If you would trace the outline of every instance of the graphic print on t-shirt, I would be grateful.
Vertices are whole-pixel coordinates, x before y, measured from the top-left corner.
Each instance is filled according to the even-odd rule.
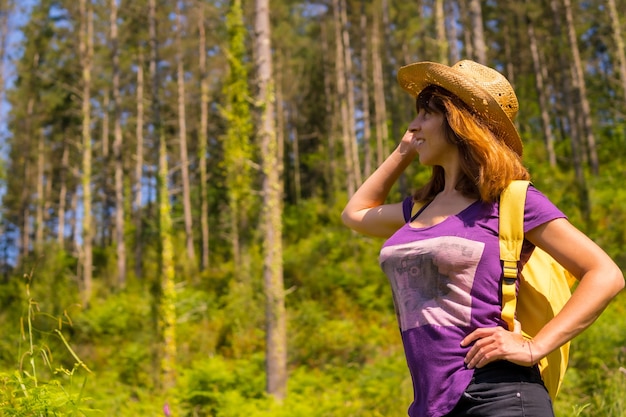
[[[404,244],[384,247],[381,251],[380,258],[381,266],[390,280],[393,292],[396,309],[402,331],[426,325],[451,326],[469,326],[471,317],[471,291],[475,278],[476,270],[484,249],[484,243],[454,236],[443,236]]]

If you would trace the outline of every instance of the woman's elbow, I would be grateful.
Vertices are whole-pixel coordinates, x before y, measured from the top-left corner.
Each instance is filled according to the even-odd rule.
[[[616,264],[615,266],[614,277],[613,282],[614,280],[614,290],[616,295],[624,289],[625,283],[623,272],[621,270]]]
[[[623,290],[625,284],[623,272],[622,273],[621,269],[614,263],[612,261],[610,265],[605,265],[603,273],[598,275],[603,277],[604,285],[608,292],[613,298]]]
[[[359,223],[357,217],[354,212],[350,211],[351,210],[344,209],[341,214],[341,219],[344,225],[351,229],[356,230],[358,229],[358,225]]]

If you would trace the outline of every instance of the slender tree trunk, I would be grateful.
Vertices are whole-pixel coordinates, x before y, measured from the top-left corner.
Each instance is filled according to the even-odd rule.
[[[328,185],[327,195],[329,199],[328,203],[331,204],[337,191],[340,187],[338,180],[337,170],[336,151],[337,147],[336,142],[336,137],[338,133],[337,120],[337,113],[336,109],[337,101],[333,99],[334,93],[332,83],[332,77],[329,71],[323,71],[324,84],[325,112],[329,119],[328,130],[328,135],[327,162],[324,177],[325,181]],[[322,55],[323,65],[324,68],[330,68],[332,64],[324,59],[331,56],[327,25],[322,25],[321,32]]]
[[[502,40],[504,52],[504,58],[506,62],[505,67],[505,74],[507,78],[511,83],[515,90],[516,69],[519,64],[517,58],[518,58],[517,54],[514,54],[512,50],[514,46],[512,46],[513,36],[510,29],[516,24],[517,17],[512,9],[512,4],[510,2],[502,9],[505,14],[502,33],[504,35]],[[517,118],[514,122],[519,129],[518,121]]]
[[[24,259],[29,255],[30,251],[32,226],[30,217],[31,213],[31,197],[30,182],[33,169],[32,165],[31,150],[35,145],[32,140],[35,122],[34,110],[35,104],[35,99],[32,95],[28,100],[26,107],[26,111],[27,117],[24,123],[24,138],[20,145],[22,152],[24,163],[22,174],[24,185],[21,190],[19,219],[20,229],[20,234],[19,253],[21,258]],[[35,62],[34,67],[38,66]]]
[[[484,30],[481,5],[480,0],[469,0],[470,2],[469,9],[471,21],[473,48],[475,56],[477,62],[486,65],[487,61],[486,48],[484,36]]]
[[[43,230],[43,242],[45,243],[47,238],[50,236],[49,227],[52,210],[51,211],[52,203],[51,197],[52,195],[52,188],[53,182],[50,177],[50,173],[48,175],[43,193],[44,197],[42,219],[44,227]],[[44,163],[44,178],[46,178],[45,173],[47,168],[48,170],[51,168]]]
[[[63,145],[63,149],[61,161],[60,180],[58,215],[57,244],[60,248],[64,249],[65,235],[65,224],[67,197],[67,183],[68,179],[67,176],[69,169],[69,150],[68,139],[64,136]]]
[[[424,0],[416,0],[415,3],[416,8],[415,13],[417,18],[416,21],[416,31],[415,35],[417,39],[425,39],[432,36],[429,32],[428,34],[429,29],[425,23],[426,22],[425,13],[425,7]],[[427,54],[426,42],[418,42],[415,52],[411,50],[412,54],[417,54],[419,60],[424,58]],[[406,43],[403,46],[403,51],[406,52],[407,50]],[[410,63],[409,59],[405,59],[403,63]],[[430,7],[430,1],[429,4]]]
[[[90,116],[91,110],[91,73],[93,50],[93,19],[91,7],[87,0],[80,0],[81,21],[80,30],[80,41],[79,45],[82,69],[82,146],[82,186],[83,195],[82,204],[83,209],[82,222],[82,262],[82,299],[85,307],[89,306],[92,293],[92,270],[93,266],[92,241],[93,237],[92,196],[91,189],[92,155],[91,132],[90,128],[91,120]]]
[[[192,218],[188,155],[187,146],[186,109],[184,71],[182,35],[182,27],[183,23],[182,14],[182,0],[177,1],[177,31],[176,35],[177,51],[177,76],[178,98],[179,150],[180,148],[181,171],[181,176],[183,195],[183,207],[185,230],[187,257],[192,264],[195,264],[195,254],[193,232],[193,223]]]
[[[386,157],[388,152],[387,143],[389,136],[387,121],[387,113],[384,88],[383,63],[383,57],[381,49],[381,43],[380,18],[379,13],[373,13],[372,42],[372,74],[374,94],[374,103],[376,136],[376,150],[377,148],[376,163],[379,167]]]
[[[357,184],[357,179],[355,175],[356,170],[352,153],[352,147],[350,131],[351,120],[350,120],[347,94],[345,62],[344,51],[344,46],[342,40],[342,30],[340,4],[340,0],[333,0],[336,50],[336,59],[335,66],[337,82],[337,94],[339,102],[339,108],[341,116],[341,123],[344,152],[347,187],[348,196],[353,195],[356,190]]]
[[[626,102],[626,58],[624,40],[621,29],[621,26],[615,0],[607,0],[608,7],[611,20],[611,28],[615,46],[615,53],[617,57],[617,61],[619,68],[619,77],[621,82],[622,92],[622,97]]]
[[[264,284],[266,299],[266,355],[267,393],[280,401],[285,398],[287,379],[287,347],[285,297],[283,278],[282,225],[282,185],[281,181],[282,165],[278,157],[278,147],[274,123],[274,102],[269,7],[269,0],[255,0],[256,11],[255,26],[255,61],[258,83],[258,101],[262,111],[258,132],[261,147],[263,182],[263,203],[264,251]]]
[[[350,37],[348,29],[347,8],[347,4],[346,0],[339,0],[341,4],[340,7],[340,14],[345,64],[344,67],[345,73],[348,114],[347,124],[349,136],[349,149],[352,160],[352,166],[354,170],[354,176],[357,188],[361,184],[362,180],[358,145],[356,136],[355,117],[355,88],[353,75],[352,52]]]
[[[369,177],[372,171],[372,164],[373,160],[371,142],[371,125],[369,89],[369,68],[368,63],[369,59],[368,48],[369,44],[368,39],[368,29],[367,16],[365,2],[362,0],[361,5],[362,6],[360,23],[361,37],[361,49],[360,53],[361,57],[361,85],[362,117],[363,133],[362,137],[364,153],[364,176]]]
[[[207,72],[206,55],[207,55],[205,25],[204,18],[205,6],[205,2],[199,2],[199,9],[198,27],[199,33],[199,66],[201,91],[200,114],[199,150],[200,193],[201,207],[200,213],[202,244],[202,269],[209,269],[209,248],[210,234],[208,214],[208,193],[207,156],[208,134],[209,88],[209,81]]]
[[[142,237],[143,233],[142,221],[143,209],[143,173],[144,135],[143,131],[144,123],[144,62],[143,47],[139,45],[139,51],[137,59],[136,96],[136,109],[137,113],[136,120],[136,135],[135,188],[135,216],[134,220],[135,226],[135,241],[134,254],[135,252],[134,267],[135,275],[138,279],[142,276],[143,264],[143,241]]]
[[[292,118],[294,122],[291,127],[292,131],[291,135],[293,143],[293,147],[292,151],[293,155],[294,173],[294,183],[295,199],[296,205],[300,203],[302,199],[302,189],[301,170],[300,145],[299,147],[300,138],[295,122],[297,119],[297,109],[294,109]]]
[[[31,224],[30,218],[31,214],[30,203],[28,193],[28,187],[24,187],[22,191],[21,201],[22,203],[21,216],[20,253],[22,259],[26,259],[30,252]],[[24,169],[25,178],[29,178],[32,167],[30,163],[26,162]]]
[[[78,192],[75,191],[71,196],[70,205],[70,211],[72,214],[69,219],[69,226],[70,232],[69,237],[69,241],[75,243],[72,247],[74,250],[74,254],[80,256],[80,250],[77,248],[78,244],[77,239],[78,231],[77,233],[78,225],[78,205],[79,197]]]
[[[448,21],[447,30],[447,43],[449,46],[449,62],[454,63],[459,62],[461,55],[458,44],[458,28],[457,21],[458,13],[455,2],[451,0],[447,0],[444,7],[446,11],[444,19]]]
[[[448,59],[449,49],[446,34],[446,30],[444,8],[444,0],[435,0],[435,16],[436,32],[438,51],[438,59],[440,63],[448,65]]]
[[[599,172],[599,165],[595,137],[592,127],[592,122],[590,106],[586,91],[586,86],[582,62],[579,51],[577,38],[570,0],[563,0],[564,9],[566,20],[568,38],[572,55],[573,86],[578,98],[577,102],[580,106],[583,128],[583,135],[585,136],[587,152],[592,173],[596,176]]]
[[[463,28],[467,28],[467,30],[463,30],[463,43],[465,51],[463,55],[470,59],[474,59],[476,55],[472,38],[473,31],[471,29],[473,24],[472,21],[472,16],[469,10],[467,2],[473,0],[458,0],[459,8],[459,14],[461,18],[461,25]]]
[[[540,58],[538,45],[534,29],[534,24],[527,14],[527,28],[529,40],[529,45],[533,62],[533,66],[535,75],[535,85],[539,100],[542,125],[543,134],[547,153],[550,166],[556,167],[556,155],[554,147],[555,138],[550,121],[548,98],[543,76],[542,65]],[[528,0],[525,1],[528,5]]]
[[[109,111],[111,107],[108,83],[102,94],[102,109],[103,107],[101,125],[101,140],[100,142],[103,161],[102,163],[105,167],[108,166],[108,161],[110,153],[110,146],[109,142],[110,132],[110,124]],[[103,182],[103,191],[105,195],[109,188],[107,183],[108,179],[108,175],[104,175]]]
[[[119,47],[117,19],[117,0],[110,0],[110,22],[113,70],[112,82],[113,96],[114,137],[113,150],[115,176],[115,238],[117,261],[117,276],[118,285],[123,289],[126,285],[126,254],[125,231],[125,217],[123,173],[122,141],[121,112],[122,103],[120,89]]]
[[[582,155],[584,151],[580,139],[582,135],[579,131],[580,125],[576,123],[577,115],[576,109],[572,106],[566,106],[568,122],[572,129],[571,136],[571,143],[573,163],[579,198],[579,207],[584,221],[585,227],[589,227],[591,219],[589,191],[583,168]],[[572,98],[575,93],[570,84],[568,76],[564,77],[566,98]]]
[[[171,209],[169,201],[167,148],[164,128],[161,122],[160,113],[160,80],[158,71],[159,55],[159,46],[157,35],[156,0],[149,0],[149,35],[151,47],[150,70],[152,81],[152,122],[158,145],[158,158],[157,189],[159,232],[161,274],[158,303],[159,319],[159,328],[162,339],[160,362],[161,387],[166,393],[174,388],[176,384],[176,356],[177,352],[176,337],[176,309],[175,274],[171,233],[172,228],[170,214]],[[170,403],[169,406],[176,410],[176,404]],[[171,396],[173,402],[176,396]]]
[[[111,162],[109,138],[110,136],[110,119],[109,114],[111,106],[110,101],[110,92],[107,84],[102,95],[102,109],[103,107],[101,125],[102,124],[100,146],[101,144],[101,155],[100,179],[95,181],[100,183],[100,187],[93,187],[99,190],[97,196],[100,201],[100,212],[97,216],[100,220],[99,236],[95,235],[97,231],[94,231],[94,240],[103,247],[108,245],[110,241],[111,231],[111,217],[110,213],[112,208],[111,197],[113,190],[110,183],[111,171]]]
[[[582,157],[580,125],[577,121],[579,119],[577,111],[578,106],[571,105],[571,103],[575,103],[577,95],[572,85],[574,78],[568,70],[565,70],[562,76],[561,83],[562,97],[559,102],[565,103],[565,117],[568,119],[563,123],[570,127],[569,131],[572,151],[572,164],[574,168],[576,183],[576,188],[579,196],[578,200],[580,209],[586,226],[589,226],[590,214],[590,205],[588,187],[583,168],[583,164]],[[554,19],[554,38],[560,39],[563,29],[558,18],[562,14],[559,8],[559,0],[551,0],[550,5]],[[558,59],[560,68],[569,68],[571,65],[570,59],[563,54],[559,54]]]
[[[44,241],[44,204],[46,197],[44,193],[45,165],[45,137],[43,129],[39,129],[39,133],[37,136],[37,164],[36,187],[37,196],[36,203],[35,228],[35,236],[34,247],[36,252],[39,252],[42,248]]]
[[[284,78],[282,69],[286,66],[284,63],[285,59],[283,53],[276,56],[279,63],[279,69],[275,72],[276,98],[275,102],[277,107],[276,114],[276,135],[278,146],[278,159],[284,167],[285,156],[286,136],[292,139],[293,147],[292,155],[293,161],[293,174],[294,201],[297,206],[301,199],[301,183],[299,153],[299,137],[297,127],[297,112],[294,105],[293,117],[289,116],[292,114],[288,109],[288,104],[284,104],[283,87]],[[292,130],[291,135],[285,133],[288,125]],[[294,120],[291,123],[287,120]]]

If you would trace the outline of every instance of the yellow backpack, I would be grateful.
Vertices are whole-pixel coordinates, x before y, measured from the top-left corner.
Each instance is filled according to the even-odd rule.
[[[520,255],[524,238],[523,223],[526,194],[529,181],[512,181],[501,195],[499,206],[499,225],[500,257],[503,264],[504,278],[502,285],[502,317],[508,325],[510,330],[514,328],[514,318],[519,321],[525,337],[533,338],[544,325],[558,313],[571,296],[571,287],[577,280],[547,253],[536,247],[527,262],[520,271],[519,266]],[[569,342],[554,351],[540,361],[539,366],[544,383],[553,400],[558,393],[567,367],[569,353]],[[519,275],[520,279],[518,293],[516,298],[516,282]]]

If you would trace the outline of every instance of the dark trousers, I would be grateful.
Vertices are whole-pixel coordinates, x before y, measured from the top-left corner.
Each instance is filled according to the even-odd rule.
[[[554,417],[551,399],[542,381],[537,367],[522,367],[506,361],[498,361],[476,370],[473,378],[456,407],[446,417],[478,416],[483,417]]]

